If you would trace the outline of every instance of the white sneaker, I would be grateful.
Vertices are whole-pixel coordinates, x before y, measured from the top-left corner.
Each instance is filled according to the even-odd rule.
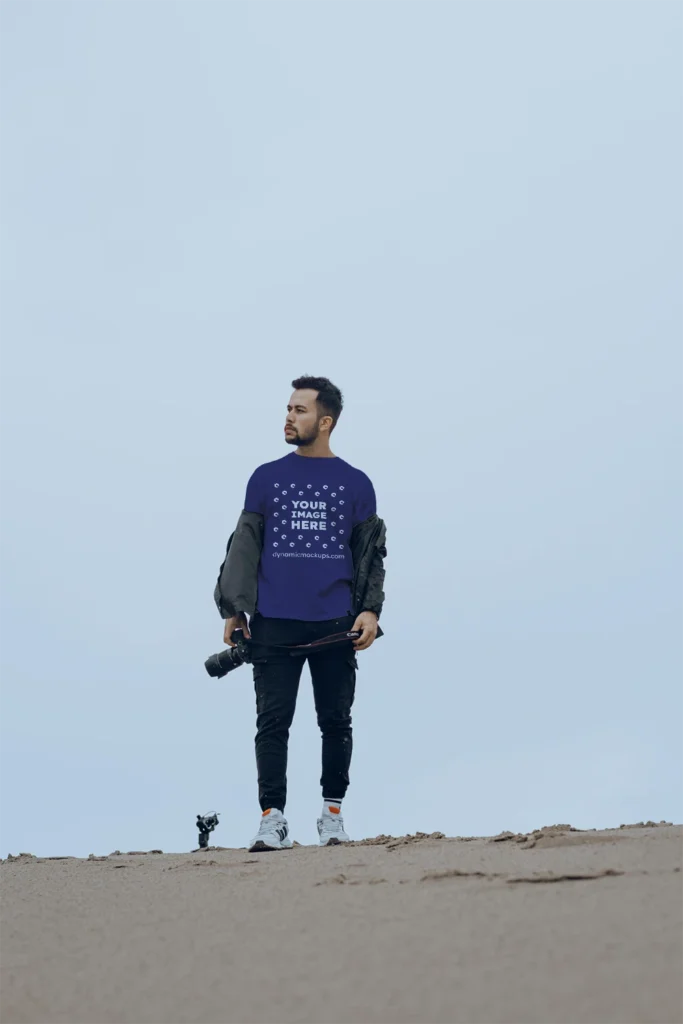
[[[350,841],[350,837],[346,834],[342,816],[340,812],[333,813],[326,808],[324,808],[321,818],[318,819],[317,826],[320,839],[320,845],[325,846],[336,845]]]
[[[270,809],[263,812],[260,826],[257,834],[249,848],[249,852],[257,852],[292,848],[293,844],[289,836],[289,826],[281,811],[274,809]]]

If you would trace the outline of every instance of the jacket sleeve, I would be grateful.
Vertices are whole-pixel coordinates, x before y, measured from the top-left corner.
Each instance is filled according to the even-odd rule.
[[[384,559],[387,555],[387,550],[384,543],[374,548],[368,574],[367,584],[363,602],[363,610],[373,611],[379,619],[381,614],[385,596],[383,588],[385,577]]]
[[[220,568],[218,579],[214,592],[214,599],[221,617],[225,619],[240,612],[252,615],[256,607],[258,572],[263,542],[263,516],[258,513],[243,511],[240,516],[236,528],[227,545],[226,556]]]

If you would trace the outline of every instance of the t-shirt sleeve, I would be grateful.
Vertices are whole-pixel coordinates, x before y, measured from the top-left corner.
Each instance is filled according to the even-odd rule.
[[[247,484],[244,506],[245,511],[257,513],[265,515],[264,506],[264,493],[261,475],[257,469],[251,476]]]
[[[362,522],[372,515],[376,513],[376,497],[373,485],[369,478],[365,474],[361,474],[357,490],[354,512],[354,523],[358,523]]]

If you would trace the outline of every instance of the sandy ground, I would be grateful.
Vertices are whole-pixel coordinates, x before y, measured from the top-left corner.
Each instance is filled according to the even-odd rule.
[[[22,858],[2,862],[2,1021],[6,1024],[191,1024],[404,1024],[612,1024],[677,1024],[683,1019],[682,960],[681,826],[659,826],[581,833],[560,825],[523,837],[444,839],[438,835],[371,840],[343,848],[296,847],[291,851],[257,855],[217,848],[193,854],[117,854],[90,860]]]

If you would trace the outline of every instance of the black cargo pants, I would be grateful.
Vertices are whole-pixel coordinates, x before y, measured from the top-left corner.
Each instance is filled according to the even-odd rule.
[[[291,657],[287,652],[267,650],[258,646],[254,648],[253,669],[257,708],[257,730],[255,742],[260,804],[262,810],[274,808],[284,811],[287,794],[287,760],[289,731],[293,719],[303,665],[308,660],[311,673],[317,718],[322,734],[322,778],[323,798],[341,800],[345,795],[349,782],[349,770],[352,752],[352,729],[351,710],[355,694],[357,659],[350,641],[348,645],[337,646],[304,656]],[[352,615],[330,620],[309,622],[289,619],[265,618],[257,612],[250,621],[251,636],[256,645],[291,645],[309,643],[331,634],[352,629],[356,617]]]

